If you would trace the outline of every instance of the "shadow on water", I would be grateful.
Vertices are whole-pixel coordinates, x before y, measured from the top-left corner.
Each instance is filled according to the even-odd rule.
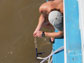
[[[35,57],[35,51],[34,42],[32,34],[37,24],[38,19],[39,15],[38,10],[39,6],[45,1],[39,0],[0,0],[0,63],[38,63],[40,62],[36,60]],[[47,49],[50,49],[50,44],[49,46],[45,45],[42,45],[46,47],[45,48],[41,48],[40,46],[39,51],[43,49],[44,51],[46,48],[46,52],[50,50]],[[40,44],[40,39],[39,42]]]

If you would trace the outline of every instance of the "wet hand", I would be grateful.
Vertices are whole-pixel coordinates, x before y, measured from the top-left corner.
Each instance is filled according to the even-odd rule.
[[[36,35],[36,37],[42,37],[42,31],[38,31]]]
[[[42,37],[42,31],[35,31],[33,34],[34,37]]]
[[[38,32],[38,30],[35,30],[33,34],[34,37],[36,37]]]

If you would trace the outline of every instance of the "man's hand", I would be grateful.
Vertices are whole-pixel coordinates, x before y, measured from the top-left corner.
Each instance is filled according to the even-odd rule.
[[[33,34],[34,37],[42,37],[42,31],[35,31]]]
[[[33,34],[34,37],[37,37],[37,34],[39,30],[35,30]]]

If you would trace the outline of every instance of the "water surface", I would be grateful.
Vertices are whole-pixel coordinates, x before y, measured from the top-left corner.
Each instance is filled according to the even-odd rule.
[[[38,11],[39,7],[44,1],[40,0],[0,0],[0,63],[40,63],[38,62],[40,61],[36,60],[35,55],[35,51],[34,42],[32,34],[37,24],[39,15]],[[39,51],[44,51],[49,52],[51,47],[51,45],[45,42],[46,43],[40,42],[44,39],[40,39],[38,44],[39,44],[38,46]],[[46,55],[49,53],[44,54]],[[42,44],[44,45],[41,45]]]

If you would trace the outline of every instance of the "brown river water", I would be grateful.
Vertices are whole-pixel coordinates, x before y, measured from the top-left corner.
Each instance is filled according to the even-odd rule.
[[[35,50],[34,39],[32,35],[35,28],[37,24],[38,20],[39,14],[38,10],[40,5],[44,2],[46,1],[43,0],[0,0],[0,63],[39,63],[40,61],[39,59],[38,61],[35,57]],[[37,39],[38,43],[38,50],[44,52],[44,54],[42,55],[39,56],[46,56],[50,53],[51,49],[51,45],[48,41],[43,38],[39,38]]]

